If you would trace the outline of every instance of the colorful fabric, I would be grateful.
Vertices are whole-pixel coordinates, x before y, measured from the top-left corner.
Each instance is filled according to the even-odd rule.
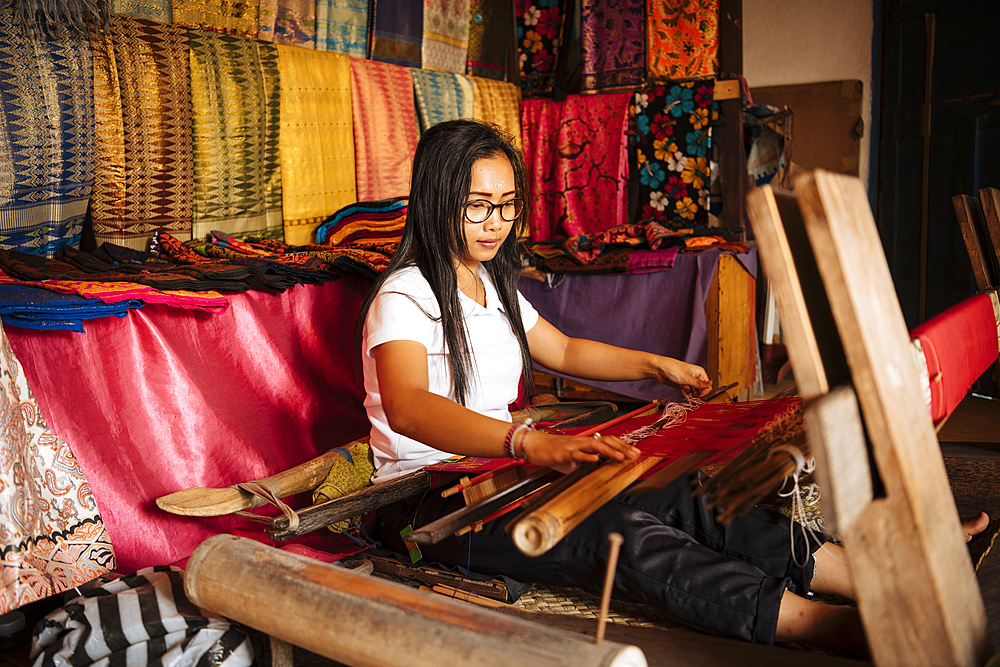
[[[315,504],[338,498],[371,485],[371,480],[374,470],[371,448],[367,442],[361,442],[352,446],[336,449],[341,455],[335,459],[324,481],[313,492],[311,501]],[[361,515],[338,521],[328,526],[331,531],[338,532],[361,529]]]
[[[115,556],[99,510],[87,480],[69,445],[51,432],[30,388],[20,362],[13,352],[5,331],[0,326],[0,411],[3,436],[0,440],[0,540],[3,574],[0,584],[0,614],[80,585],[107,573],[116,567]]]
[[[628,169],[626,133],[630,93],[618,93],[598,96],[570,95],[564,103],[541,99],[526,100],[521,106],[521,123],[524,152],[535,200],[535,208],[531,224],[531,239],[536,241],[550,238],[600,232],[627,222],[627,193]]]
[[[608,246],[615,245],[637,246],[644,245],[650,249],[656,250],[672,241],[678,242],[683,237],[682,233],[669,229],[655,223],[629,224],[614,227],[596,234],[579,235],[568,238],[564,245],[568,254],[582,264],[592,263]]]
[[[98,282],[63,280],[27,281],[0,273],[0,285],[22,285],[45,289],[62,294],[73,294],[107,303],[117,303],[128,300],[137,300],[147,303],[157,303],[175,307],[204,310],[208,312],[224,312],[230,303],[226,297],[214,291],[194,292],[178,290],[170,291],[163,291],[141,284],[125,282]]]
[[[581,84],[581,92],[634,90],[644,84],[646,65],[646,29],[645,18],[646,0],[581,0],[581,45],[583,70]]]
[[[375,200],[408,195],[412,161],[418,138],[411,69],[369,60],[350,59],[351,75],[357,193],[358,201]]]
[[[316,41],[316,0],[278,0],[274,20],[272,41],[276,44],[290,45],[314,50]]]
[[[444,121],[472,117],[474,106],[474,95],[472,81],[465,75],[426,70],[414,69],[412,73],[417,108],[419,115],[421,130],[425,131],[432,126]]]
[[[711,123],[717,113],[713,109],[714,81],[697,81],[665,85],[657,85],[645,92],[636,93],[632,102],[634,131],[632,137],[634,156],[632,177],[636,184],[638,213],[634,218],[639,222],[654,222],[676,229],[707,224],[707,216],[710,176]]]
[[[532,263],[538,269],[547,273],[558,274],[595,274],[622,273],[626,272],[633,252],[631,248],[623,247],[609,248],[602,252],[589,263],[583,264],[574,258],[565,250],[564,241],[558,240],[544,241],[530,244],[529,249],[532,256]]]
[[[355,158],[349,60],[347,56],[279,46],[278,51],[279,58],[281,102],[279,146],[281,163],[282,203],[285,242],[294,245],[312,242],[315,227],[332,213],[356,200]]]
[[[53,27],[58,37],[44,36],[29,39],[9,8],[0,8],[0,166],[0,247],[50,256],[60,245],[78,243],[93,185],[94,141],[93,77],[91,49],[88,40],[70,37],[64,29]]]
[[[191,98],[187,31],[180,27],[113,15],[107,30],[91,36],[94,68],[95,124],[95,178],[91,207],[94,235],[98,244],[108,241],[140,249],[145,249],[156,230],[165,229],[184,239],[191,235],[193,158],[191,144]]]
[[[647,58],[649,78],[674,80],[716,76],[718,72],[718,0],[647,0]]]
[[[258,0],[249,0],[245,2],[218,2],[214,0],[172,0],[172,17],[173,23],[192,28],[252,38],[256,38],[258,33]]]
[[[318,244],[333,245],[338,245],[342,243],[354,234],[356,229],[362,229],[369,228],[402,218],[404,222],[408,203],[407,198],[395,198],[385,200],[360,202],[344,207],[319,226],[316,236]]]
[[[515,145],[520,148],[521,144],[520,103],[520,88],[510,83],[477,77],[472,77],[473,88],[474,108],[473,114],[475,118],[497,125],[511,136]]]
[[[423,0],[370,0],[368,32],[369,57],[373,60],[413,68],[420,68],[422,60],[423,16]]]
[[[508,3],[499,3],[494,0],[470,0],[469,46],[468,50],[467,73],[472,76],[498,80],[506,80],[508,67],[508,50],[512,41],[513,22],[511,12]]]
[[[466,64],[468,56],[470,13],[470,0],[424,0],[423,14],[422,55],[422,68],[431,69],[462,74],[466,73]]]
[[[278,0],[259,0],[259,5],[257,25],[257,39],[262,41],[274,43],[274,33],[278,12]]]
[[[213,228],[235,234],[261,233],[280,237],[282,233],[282,198],[279,153],[279,114],[278,59],[276,47],[270,44],[192,29],[189,33],[192,101],[192,142],[194,157],[193,238],[204,238]]]
[[[316,49],[364,59],[367,55],[368,0],[316,0],[316,20],[317,24]]]
[[[552,94],[555,84],[556,65],[563,38],[564,25],[566,18],[566,0],[515,0],[517,38],[519,47],[520,81],[523,98],[531,98]]]
[[[171,0],[111,0],[111,15],[123,15],[138,19],[143,19],[165,24],[172,24]]]
[[[140,308],[144,305],[142,301],[131,299],[112,303],[108,303],[84,298],[75,294],[63,294],[41,288],[10,284],[0,284],[0,318],[5,325],[42,330],[65,330],[83,333],[84,329],[83,321],[107,316],[124,317],[130,309]]]

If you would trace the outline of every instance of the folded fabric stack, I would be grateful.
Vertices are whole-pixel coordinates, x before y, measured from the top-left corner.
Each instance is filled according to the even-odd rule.
[[[385,269],[401,238],[406,219],[408,201],[405,197],[384,200],[361,202],[345,207],[321,224],[317,230],[317,244],[301,247],[333,263],[338,270],[373,280]]]
[[[107,303],[94,299],[85,298],[75,294],[63,294],[37,287],[12,284],[0,284],[0,319],[5,325],[44,330],[68,330],[78,332],[84,332],[83,320],[109,316],[124,317],[128,310],[141,308],[144,304],[140,299],[129,299],[113,303]]]

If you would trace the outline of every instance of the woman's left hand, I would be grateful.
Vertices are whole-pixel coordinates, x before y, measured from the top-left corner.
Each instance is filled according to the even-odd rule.
[[[661,357],[661,362],[658,369],[658,380],[662,383],[680,390],[686,397],[691,396],[700,397],[706,395],[712,389],[712,384],[706,372],[702,367],[667,357]]]

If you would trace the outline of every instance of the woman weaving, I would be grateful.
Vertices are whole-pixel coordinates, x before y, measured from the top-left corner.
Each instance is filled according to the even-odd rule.
[[[654,378],[687,394],[705,395],[711,385],[703,368],[665,357],[567,337],[543,319],[515,289],[519,267],[518,232],[527,226],[531,211],[522,156],[495,128],[473,121],[449,121],[431,128],[422,136],[414,158],[407,222],[399,248],[362,308],[362,359],[377,483],[458,454],[481,457],[511,456],[565,471],[585,461],[635,459],[640,452],[615,437],[558,436],[512,426],[508,407],[516,398],[520,379],[530,382],[532,362],[568,375],[602,381]],[[690,498],[690,480],[683,478],[659,492],[640,496],[619,496],[601,508],[541,558],[523,556],[503,531],[505,520],[492,521],[480,532],[422,547],[430,560],[547,585],[577,586],[599,594],[607,555],[607,534],[615,531],[625,536],[617,571],[615,597],[649,604],[678,621],[704,631],[770,644],[776,641],[805,641],[859,655],[867,650],[856,608],[816,603],[797,594],[803,584],[815,591],[854,597],[844,551],[827,541],[799,568],[792,559],[787,518],[759,508],[725,526],[717,524],[702,498]],[[407,526],[420,527],[462,506],[461,496],[445,498],[433,492],[381,508],[377,524],[384,543],[405,554],[400,532]]]

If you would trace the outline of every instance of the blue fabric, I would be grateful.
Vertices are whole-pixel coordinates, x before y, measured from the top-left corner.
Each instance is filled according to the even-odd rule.
[[[84,332],[83,321],[106,316],[124,317],[129,309],[142,308],[143,302],[137,299],[131,299],[115,303],[105,303],[96,299],[88,299],[75,294],[63,294],[40,288],[18,285],[0,285],[0,319],[5,325],[44,330],[65,330]]]

